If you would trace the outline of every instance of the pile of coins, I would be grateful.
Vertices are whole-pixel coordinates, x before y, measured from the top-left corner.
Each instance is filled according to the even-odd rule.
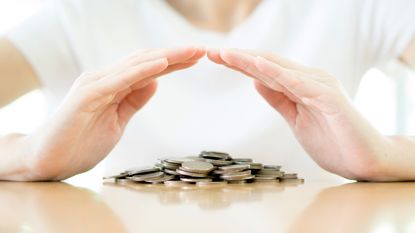
[[[193,156],[178,158],[172,158],[158,159],[158,161],[154,166],[129,169],[117,175],[106,177],[103,179],[127,180],[137,182],[157,184],[162,183],[171,186],[186,184],[195,184],[201,186],[215,186],[229,184],[239,184],[259,182],[276,183],[282,180],[292,179],[304,181],[298,178],[296,173],[285,173],[281,170],[281,166],[273,165],[264,165],[260,163],[255,163],[251,158],[233,158],[227,153],[211,151],[203,151],[197,156]]]

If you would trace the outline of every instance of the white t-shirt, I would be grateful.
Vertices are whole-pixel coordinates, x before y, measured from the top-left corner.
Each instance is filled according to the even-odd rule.
[[[197,29],[189,23],[163,0],[62,0],[49,2],[42,11],[6,35],[27,58],[42,81],[52,106],[56,106],[63,98],[73,82],[83,71],[96,69],[111,63],[138,49],[168,47],[191,44],[213,47],[232,47],[264,50],[284,56],[306,65],[323,68],[336,76],[351,96],[355,95],[361,77],[369,68],[399,56],[414,35],[415,27],[413,16],[415,1],[407,0],[264,0],[244,22],[228,33],[223,34]],[[172,74],[160,79],[158,91],[154,97],[131,121],[121,141],[106,160],[108,171],[119,171],[135,165],[153,164],[158,157],[195,155],[202,150],[216,150],[229,152],[236,157],[251,157],[261,162],[284,165],[285,170],[299,172],[306,178],[336,178],[322,170],[307,156],[293,136],[286,123],[255,91],[251,80],[238,73],[212,63],[205,59],[201,63],[190,69]]]

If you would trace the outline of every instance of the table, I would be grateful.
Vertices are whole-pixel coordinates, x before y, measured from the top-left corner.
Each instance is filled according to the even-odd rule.
[[[351,183],[315,181],[307,181],[303,184],[296,182],[282,182],[278,184],[258,184],[230,185],[220,188],[198,188],[194,187],[170,188],[160,185],[140,185],[129,183],[102,183],[96,191],[63,182],[39,183],[22,183],[0,182],[0,232],[77,232],[120,232],[161,232],[165,233],[176,232],[191,232],[195,233],[212,232],[216,233],[229,232],[371,232],[379,233],[388,232],[415,232],[415,183],[406,182],[398,183]]]

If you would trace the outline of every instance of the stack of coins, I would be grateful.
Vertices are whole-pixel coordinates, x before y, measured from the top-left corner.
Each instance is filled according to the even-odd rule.
[[[304,181],[303,179],[299,179],[295,173],[285,173],[281,170],[281,166],[275,165],[264,165],[260,163],[255,163],[251,158],[232,158],[228,153],[212,151],[203,151],[197,156],[193,156],[177,158],[169,158],[159,159],[155,165],[150,167],[142,167],[129,169],[116,175],[105,177],[103,179],[128,180],[136,182],[157,184],[162,183],[169,186],[173,186],[187,184],[195,184],[199,186],[220,186],[226,184],[239,184],[260,182],[275,183],[285,180],[297,180]]]

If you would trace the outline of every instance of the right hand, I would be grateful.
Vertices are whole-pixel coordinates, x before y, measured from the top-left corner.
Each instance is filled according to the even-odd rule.
[[[28,169],[29,175],[22,179],[31,181],[48,180],[61,180],[89,170],[107,156],[120,139],[127,124],[133,115],[149,100],[156,90],[156,78],[165,74],[192,66],[205,54],[205,49],[194,47],[158,50],[150,50],[136,53],[109,68],[93,72],[86,73],[77,79],[57,112],[48,123],[26,138],[30,146],[30,151],[23,160]]]

